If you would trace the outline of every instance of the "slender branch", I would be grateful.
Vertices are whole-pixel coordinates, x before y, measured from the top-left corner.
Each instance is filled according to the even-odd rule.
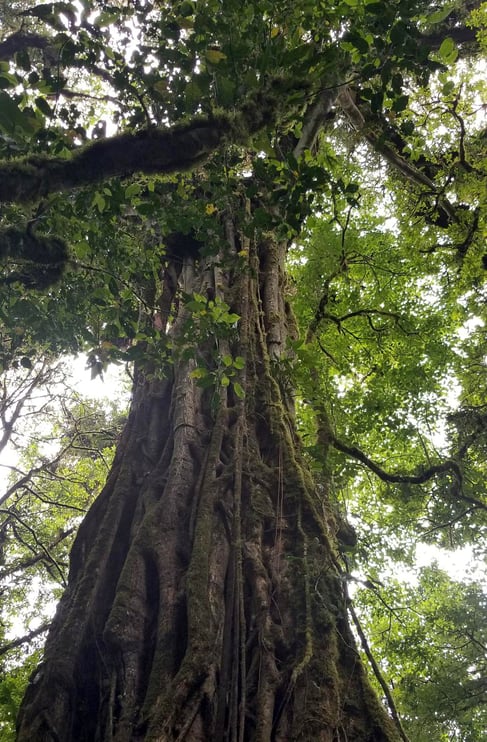
[[[466,636],[469,638],[470,642],[481,649],[487,656],[487,645],[486,645],[482,643],[474,636],[473,632],[469,631],[465,631]]]
[[[320,339],[318,338],[317,337],[317,342],[320,349],[332,362],[335,366],[339,366],[337,361],[333,356],[323,345]]]
[[[393,719],[397,727],[400,736],[403,742],[410,742],[408,737],[402,725],[391,691],[371,650],[364,632],[352,604],[350,602],[347,607],[360,640],[363,650],[369,661],[376,678],[383,691]]]
[[[380,332],[383,328],[375,328],[371,321],[373,316],[380,316],[392,319],[394,319],[396,324],[407,334],[409,334],[400,325],[401,316],[394,312],[384,310],[368,309],[360,309],[341,316],[340,317],[326,312],[322,313],[320,319],[327,319],[339,326],[347,320],[356,317],[365,317],[367,318],[372,329],[376,332]]]
[[[55,369],[50,370],[47,366],[46,362],[43,362],[40,368],[32,377],[22,380],[15,390],[7,396],[6,381],[5,382],[3,398],[0,402],[0,419],[2,423],[3,430],[3,434],[0,439],[0,452],[3,450],[11,439],[15,424],[21,415],[26,404],[33,392],[35,388],[48,383],[54,374]],[[5,413],[13,408],[9,420]]]
[[[390,483],[422,484],[433,478],[438,474],[449,472],[453,473],[456,480],[460,485],[462,481],[462,474],[458,462],[452,459],[449,459],[440,464],[435,465],[423,470],[420,474],[412,475],[387,472],[375,462],[368,457],[365,453],[356,447],[347,445],[339,440],[332,434],[330,434],[330,442],[336,449],[361,462],[377,475],[381,480]],[[487,510],[487,504],[477,499],[464,494],[460,491],[456,491],[455,496],[464,501],[475,505],[477,509]]]
[[[27,569],[32,566],[45,559],[46,559],[46,553],[42,551],[35,554],[31,557],[10,566],[0,572],[0,582],[4,580],[7,577],[19,571]],[[63,532],[47,546],[49,550],[60,543],[74,532],[76,528],[72,527]]]
[[[64,446],[52,460],[44,462],[38,466],[31,469],[25,474],[16,467],[6,466],[9,470],[17,472],[22,475],[14,484],[10,486],[0,498],[0,506],[7,502],[10,497],[17,491],[23,488],[27,490],[30,482],[38,475],[42,476],[42,474],[49,473],[49,479],[60,479],[54,472],[55,468],[67,453],[72,450],[82,450],[97,451],[99,449],[76,446],[76,440],[83,435],[83,432],[79,432]],[[29,490],[36,498],[37,494],[32,490]],[[101,454],[101,458],[106,462]],[[63,507],[72,507],[66,505]]]
[[[309,343],[313,338],[321,320],[326,311],[326,308],[330,299],[330,288],[332,281],[344,272],[348,271],[348,265],[346,261],[342,260],[338,269],[329,276],[325,281],[323,293],[314,316],[309,325],[306,336],[306,342]]]
[[[44,554],[47,559],[58,571],[63,586],[66,587],[66,580],[63,571],[54,557],[50,552],[48,547],[44,545],[39,540],[35,531],[28,523],[15,512],[12,510],[8,510],[0,509],[0,512],[12,517],[20,523],[24,529],[25,529],[30,533],[34,540],[34,541]],[[29,545],[22,541],[23,545],[34,550]]]
[[[51,621],[46,622],[37,628],[30,631],[26,634],[1,646],[0,647],[0,657],[13,649],[31,641],[32,639],[41,634],[46,632],[50,627]]]
[[[33,467],[27,474],[23,475],[20,479],[7,489],[5,493],[0,497],[0,506],[4,504],[14,493],[27,485],[31,481],[34,476],[45,469],[45,465],[42,465],[38,467]],[[11,470],[18,471],[16,467],[9,467]]]
[[[475,172],[480,175],[482,175],[480,170],[474,167],[467,161],[465,148],[466,130],[464,119],[459,114],[457,110],[458,98],[457,98],[449,112],[457,122],[459,126],[460,133],[458,150],[460,163],[463,168],[468,172]]]
[[[120,105],[120,98],[106,94],[100,94],[96,95],[87,93],[85,92],[72,90],[64,87],[62,90],[48,96],[48,98],[58,99],[60,95],[69,100],[72,99],[79,99],[109,102],[115,105]]]
[[[422,532],[422,538],[423,538],[443,529],[450,528],[456,523],[462,520],[466,516],[470,515],[470,513],[475,512],[476,508],[472,506],[472,507],[465,509],[454,517],[447,521],[438,524],[433,526]],[[431,517],[429,520],[432,521]]]
[[[454,207],[448,200],[430,177],[421,169],[412,164],[409,160],[382,138],[386,132],[381,128],[379,135],[374,129],[374,118],[370,111],[366,111],[366,105],[357,106],[355,92],[348,86],[342,88],[337,99],[345,114],[356,129],[362,132],[369,143],[392,165],[398,170],[410,181],[416,184],[426,186],[432,194],[437,196],[436,208],[445,211],[451,222],[458,222],[458,218]]]

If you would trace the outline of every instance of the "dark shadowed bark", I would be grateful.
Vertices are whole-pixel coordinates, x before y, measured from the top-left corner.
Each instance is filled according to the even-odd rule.
[[[302,459],[293,421],[292,393],[283,370],[287,338],[296,332],[285,296],[284,261],[286,246],[268,239],[256,243],[242,236],[230,218],[226,226],[227,245],[224,270],[219,259],[185,257],[182,266],[169,265],[164,273],[160,318],[174,349],[171,363],[162,360],[136,372],[131,412],[107,484],[82,525],[72,551],[69,584],[49,634],[44,661],[31,680],[19,717],[19,742],[71,742],[159,740],[219,741],[318,740],[325,742],[388,742],[399,737],[369,685],[349,627],[336,538],[337,527],[330,503],[318,495]],[[212,297],[208,309],[222,299],[241,317],[237,329],[199,339],[199,354],[219,382],[204,390],[192,374],[197,363],[183,352],[189,319],[196,336],[199,322],[180,298],[180,290]],[[220,356],[242,357],[246,362],[234,378],[246,392],[242,400],[231,383],[226,387],[215,363],[215,342]]]

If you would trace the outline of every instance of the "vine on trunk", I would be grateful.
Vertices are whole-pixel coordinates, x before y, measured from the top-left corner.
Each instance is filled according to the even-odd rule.
[[[356,740],[395,740],[397,735],[368,685],[346,619],[346,608],[330,503],[320,501],[299,452],[288,389],[281,387],[275,375],[292,327],[282,289],[285,245],[241,237],[248,259],[247,267],[233,275],[220,273],[217,259],[185,257],[178,284],[164,282],[166,321],[177,292],[202,294],[211,273],[221,302],[239,296],[230,308],[240,316],[238,335],[221,339],[219,352],[246,359],[237,379],[246,393],[242,400],[230,385],[204,389],[192,373],[196,362],[175,355],[171,374],[161,379],[142,367],[136,374],[132,411],[106,487],[82,525],[73,550],[69,586],[59,608],[46,647],[46,658],[30,685],[21,711],[18,740],[58,739],[64,742],[99,739],[126,742],[133,740],[338,740],[343,733]],[[190,310],[180,301],[175,318],[166,327],[176,349]]]

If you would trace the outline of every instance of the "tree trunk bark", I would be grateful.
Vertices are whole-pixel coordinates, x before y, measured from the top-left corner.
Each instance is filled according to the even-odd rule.
[[[318,494],[302,458],[293,420],[292,388],[286,372],[287,340],[295,331],[285,298],[284,245],[269,239],[254,242],[236,234],[229,219],[224,263],[219,259],[186,257],[181,266],[169,265],[164,274],[159,325],[168,329],[159,361],[136,371],[131,410],[107,484],[82,524],[72,551],[69,581],[47,641],[44,661],[31,679],[18,719],[18,742],[124,742],[176,740],[224,742],[307,740],[327,742],[390,742],[400,737],[369,685],[349,627],[331,503]],[[240,314],[238,328],[232,325],[231,311]],[[197,294],[193,302],[183,302],[182,297]]]

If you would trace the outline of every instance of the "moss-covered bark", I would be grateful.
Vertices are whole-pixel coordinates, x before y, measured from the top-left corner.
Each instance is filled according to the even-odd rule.
[[[44,661],[31,681],[19,716],[19,742],[53,741],[66,742],[165,740],[257,742],[296,740],[391,742],[398,735],[369,686],[349,628],[330,504],[319,498],[301,458],[293,421],[291,394],[278,373],[288,335],[294,331],[284,297],[284,245],[267,240],[257,244],[243,238],[237,249],[228,223],[229,250],[238,269],[222,272],[215,261],[186,258],[178,280],[185,292],[204,293],[211,279],[216,294],[241,316],[238,332],[221,339],[220,351],[246,359],[238,380],[246,394],[241,400],[231,385],[202,389],[193,378],[194,362],[177,353],[163,379],[153,369],[137,371],[130,416],[107,484],[82,525],[72,552],[69,584],[48,639]],[[169,330],[176,350],[189,312],[180,301]],[[168,314],[175,291],[174,281],[165,281],[162,305]]]

